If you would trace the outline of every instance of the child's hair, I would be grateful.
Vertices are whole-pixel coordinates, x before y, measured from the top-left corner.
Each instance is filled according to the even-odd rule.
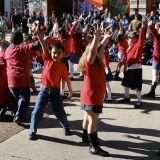
[[[64,49],[63,45],[62,45],[58,43],[57,43],[52,46],[52,50],[55,49],[55,50],[60,49],[64,52],[65,49]]]
[[[80,59],[77,69],[79,71],[84,71],[84,60],[87,55],[88,55],[90,46],[92,44],[89,43],[86,48]]]
[[[11,36],[11,43],[15,44],[13,45],[18,45],[22,43],[23,41],[23,33],[22,35],[21,31],[17,30],[18,31],[13,32]]]
[[[139,36],[139,32],[135,31],[128,33],[128,38],[137,38],[138,40]]]
[[[83,54],[82,53],[82,57],[80,59],[77,69],[79,71],[84,71],[85,67],[84,64],[84,60],[88,54],[89,52],[89,50],[91,43],[89,43],[86,48]],[[103,63],[99,56],[98,55],[97,53],[96,59],[99,65],[99,66],[104,67]],[[98,50],[101,48],[99,46]],[[98,52],[99,51],[97,51],[97,52]]]
[[[62,37],[63,38],[67,38],[68,37],[68,33],[64,27],[63,27],[59,29],[59,33]]]

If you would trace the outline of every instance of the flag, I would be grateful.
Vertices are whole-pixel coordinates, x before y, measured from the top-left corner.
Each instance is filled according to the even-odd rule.
[[[98,8],[105,8],[107,4],[108,0],[86,0],[92,5],[93,5]]]

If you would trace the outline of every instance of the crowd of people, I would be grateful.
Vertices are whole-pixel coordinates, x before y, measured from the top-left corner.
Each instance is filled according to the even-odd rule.
[[[143,19],[136,8],[134,15],[120,14],[115,16],[109,9],[105,9],[102,13],[97,11],[86,13],[85,11],[80,15],[73,15],[64,12],[62,17],[58,17],[53,11],[50,18],[46,21],[41,12],[30,15],[26,9],[22,18],[16,10],[12,17],[12,33],[10,42],[5,42],[6,25],[2,15],[0,15],[0,71],[1,75],[0,84],[0,116],[3,118],[7,108],[12,112],[14,122],[18,124],[23,123],[30,103],[30,88],[38,94],[35,106],[32,113],[29,134],[30,140],[36,139],[36,134],[39,122],[43,116],[46,105],[50,102],[53,110],[61,126],[64,130],[65,135],[70,135],[70,126],[62,102],[63,98],[71,98],[73,94],[71,81],[74,80],[74,65],[78,64],[79,77],[83,78],[81,93],[81,109],[85,111],[82,127],[83,131],[82,141],[86,143],[90,142],[89,153],[104,156],[109,156],[109,153],[100,147],[97,132],[97,125],[99,114],[102,113],[103,106],[103,102],[112,103],[112,95],[110,83],[111,80],[121,80],[125,93],[124,98],[117,99],[121,103],[130,103],[129,89],[136,91],[137,101],[133,108],[141,108],[143,104],[141,96],[142,84],[142,64],[148,64],[152,65],[152,83],[150,91],[142,96],[155,98],[155,90],[159,82],[160,66],[160,14],[156,9],[144,17]],[[39,92],[34,84],[33,71],[41,70],[41,82]],[[117,67],[114,77],[109,65],[110,61],[117,61]],[[123,78],[118,77],[122,67],[124,75]],[[68,88],[68,93],[67,95],[65,89],[66,83]]]

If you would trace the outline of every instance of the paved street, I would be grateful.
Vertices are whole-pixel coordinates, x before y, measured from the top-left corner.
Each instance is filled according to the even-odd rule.
[[[134,109],[133,106],[135,100],[134,91],[131,92],[131,96],[132,100],[131,104],[119,104],[114,101],[118,98],[123,97],[123,89],[119,81],[112,81],[111,86],[113,94],[114,103],[110,104],[105,103],[103,113],[100,117],[99,128],[99,135],[101,146],[106,150],[110,152],[111,157],[105,158],[90,155],[88,152],[88,145],[81,143],[82,130],[81,126],[84,112],[79,109],[80,103],[79,97],[81,82],[78,78],[76,81],[73,81],[73,87],[75,92],[74,97],[70,100],[64,101],[64,105],[69,119],[72,132],[72,136],[65,137],[54,115],[52,115],[49,105],[44,119],[41,122],[38,131],[38,141],[32,141],[28,140],[28,131],[29,123],[28,123],[21,127],[17,127],[14,123],[1,122],[0,127],[3,126],[0,130],[0,134],[2,138],[0,145],[0,160],[99,160],[103,159],[114,160],[156,160],[160,159],[156,155],[157,148],[160,148],[160,123],[159,119],[160,115],[160,86],[157,87],[156,93],[157,95],[155,99],[143,99],[144,107],[141,109]],[[151,66],[144,66],[144,74],[143,72],[144,82],[142,94],[147,92],[150,88]],[[34,105],[36,96],[32,96],[29,113],[28,114],[28,122],[30,121],[30,114]],[[38,87],[39,78],[39,74],[35,74],[37,85]],[[8,128],[4,127],[8,124]],[[17,132],[14,132],[14,127]]]

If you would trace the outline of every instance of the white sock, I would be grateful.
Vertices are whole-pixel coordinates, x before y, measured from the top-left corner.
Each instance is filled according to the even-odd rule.
[[[141,91],[136,91],[137,97],[137,101],[140,102],[142,101],[141,96]]]
[[[125,94],[125,98],[129,98],[129,88],[128,87],[124,87]]]
[[[74,75],[74,63],[73,63],[69,61],[69,69],[70,77],[73,77]]]
[[[60,90],[60,93],[63,97],[64,93],[64,89],[62,87]]]
[[[112,96],[110,84],[108,81],[106,84],[106,88],[108,97],[107,100],[112,100]]]

